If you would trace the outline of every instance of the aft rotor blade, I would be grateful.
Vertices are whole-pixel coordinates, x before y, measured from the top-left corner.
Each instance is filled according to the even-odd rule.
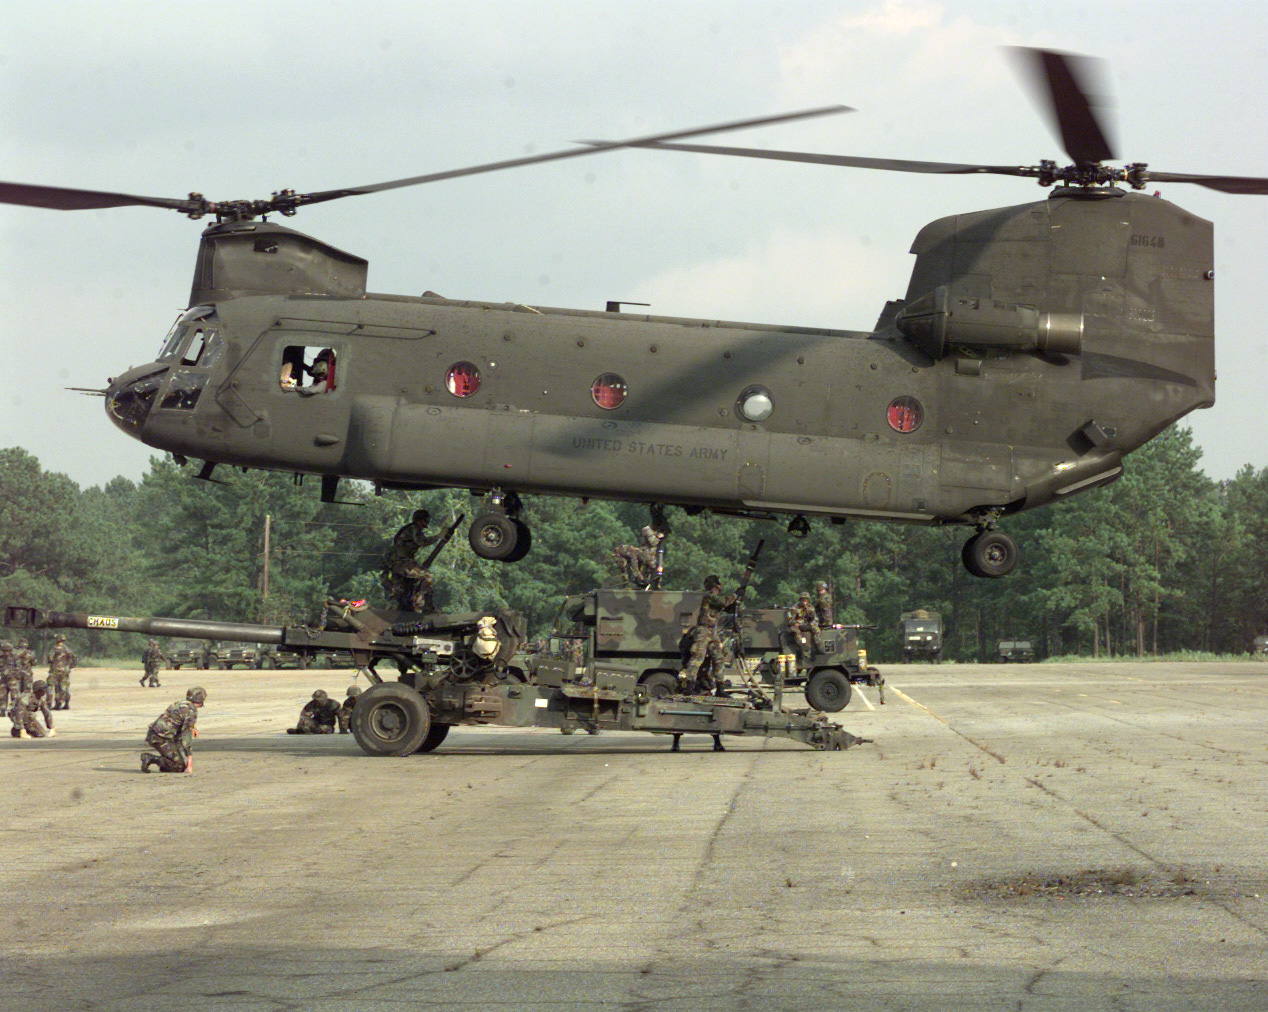
[[[1029,72],[1037,92],[1047,106],[1066,151],[1077,164],[1093,164],[1116,159],[1095,109],[1111,107],[1103,61],[1081,55],[1021,47],[1010,47],[1012,51]]]
[[[952,174],[992,174],[1029,176],[1037,174],[1037,170],[1028,167],[917,161],[750,148],[654,142],[642,142],[629,145],[631,146],[712,154],[717,154],[829,165],[921,173]],[[608,142],[590,142],[597,144]]]
[[[1141,177],[1149,182],[1169,182],[1192,183],[1227,193],[1268,195],[1268,178],[1220,175],[1169,173],[1146,170]]]
[[[189,199],[172,199],[124,194],[111,192],[4,182],[0,182],[0,202],[13,204],[65,210],[98,209],[127,206],[151,206],[189,212],[197,209],[197,204]]]
[[[495,162],[459,169],[449,170],[369,185],[308,193],[301,196],[301,203],[310,204],[352,195],[359,195],[538,163],[578,157],[618,148],[651,144],[656,142],[775,124],[820,116],[855,111],[847,106],[834,105],[797,112],[735,121],[705,127],[655,134],[623,141],[604,142],[580,148]]]

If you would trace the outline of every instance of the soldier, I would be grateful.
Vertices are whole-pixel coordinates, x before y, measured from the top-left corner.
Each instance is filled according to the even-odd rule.
[[[352,715],[357,699],[361,691],[355,684],[348,687],[345,699],[339,709],[337,717],[339,733],[344,734],[349,733]]]
[[[723,663],[722,647],[717,632],[718,620],[723,611],[734,606],[738,600],[738,594],[723,595],[721,580],[717,575],[711,575],[704,581],[704,594],[698,612],[695,624],[687,634],[690,643],[683,669],[678,678],[685,692],[699,691],[710,692],[716,688],[716,675]]]
[[[21,692],[9,713],[13,723],[12,736],[18,738],[32,738],[51,737],[56,736],[50,710],[47,683],[43,680],[35,680],[28,691]],[[43,716],[44,726],[36,719],[38,713]]]
[[[410,521],[398,531],[386,557],[382,581],[390,603],[405,611],[430,612],[433,606],[432,601],[434,582],[431,573],[415,560],[416,553],[423,547],[434,544],[439,540],[439,535],[430,535],[425,532],[430,520],[430,514],[423,508],[414,512]]]
[[[788,633],[792,640],[795,651],[801,659],[821,652],[818,622],[816,611],[810,600],[810,592],[804,591],[800,594],[798,602],[786,610],[786,623]]]
[[[206,690],[198,686],[188,689],[185,699],[172,703],[148,729],[146,741],[156,752],[141,753],[141,772],[148,773],[151,765],[157,765],[161,772],[192,773],[192,739],[199,736],[196,728],[197,712],[205,703]]]
[[[616,559],[625,585],[639,589],[650,589],[656,577],[657,561],[657,554],[667,532],[652,523],[643,527],[640,532],[640,543],[636,545],[618,545],[611,553]]]
[[[33,686],[33,666],[35,662],[35,655],[29,648],[29,644],[27,638],[19,638],[14,653],[14,663],[19,681],[20,692],[30,692]]]
[[[16,703],[20,690],[19,678],[13,653],[13,646],[8,640],[0,641],[0,713],[7,713],[11,706]]]
[[[160,648],[155,640],[151,638],[141,656],[144,667],[144,673],[140,680],[142,686],[160,687],[158,672],[164,664],[171,664],[170,660]]]
[[[311,700],[303,707],[296,727],[287,729],[287,734],[334,734],[341,707],[339,703],[330,699],[326,691],[318,689],[314,692]]]
[[[49,655],[49,675],[48,680],[54,699],[53,709],[68,710],[70,701],[69,683],[71,670],[77,663],[77,657],[66,644],[65,634],[57,634],[53,648]]]
[[[816,586],[816,595],[815,608],[820,629],[828,629],[834,627],[834,606],[833,597],[826,581],[817,581]]]

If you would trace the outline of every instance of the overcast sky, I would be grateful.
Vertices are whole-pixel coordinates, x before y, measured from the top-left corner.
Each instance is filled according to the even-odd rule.
[[[1119,155],[1164,171],[1268,175],[1268,4],[1104,2],[1043,7],[1012,2],[692,2],[354,3],[0,2],[0,179],[174,197],[196,190],[216,200],[364,184],[567,147],[574,139],[623,137],[835,103],[857,107],[854,114],[710,138],[725,143],[924,160],[1029,164],[1063,155],[1000,46],[1042,46],[1102,56],[1110,62]],[[934,177],[631,149],[305,208],[290,224],[370,261],[370,290],[600,309],[608,298],[652,303],[653,313],[869,330],[886,300],[903,296],[914,258],[907,251],[920,226],[938,217],[1043,198],[1033,182],[1002,177]],[[151,451],[108,424],[101,400],[72,393],[152,358],[172,319],[187,303],[200,224],[155,208],[62,212],[0,205],[0,334],[7,387],[0,396],[0,445],[20,445],[85,486],[144,474]],[[1228,478],[1242,465],[1268,466],[1265,313],[1268,200],[1172,184],[1163,195],[1216,224],[1217,406],[1189,417],[1211,477]]]

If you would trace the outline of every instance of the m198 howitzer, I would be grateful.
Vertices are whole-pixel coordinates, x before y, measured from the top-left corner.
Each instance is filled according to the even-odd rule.
[[[839,751],[861,740],[815,714],[768,711],[737,701],[653,697],[637,684],[637,675],[619,665],[542,665],[532,681],[512,661],[526,637],[523,619],[516,612],[438,613],[425,614],[382,612],[330,600],[316,626],[280,626],[166,618],[140,618],[47,611],[29,607],[5,606],[4,625],[22,628],[79,628],[198,639],[235,640],[273,644],[297,651],[347,650],[374,684],[358,698],[351,727],[358,745],[369,754],[398,756],[434,750],[455,725],[494,725],[602,730],[638,730],[677,735],[696,733],[790,738],[819,749]],[[397,681],[382,680],[374,667],[386,659],[400,671]]]

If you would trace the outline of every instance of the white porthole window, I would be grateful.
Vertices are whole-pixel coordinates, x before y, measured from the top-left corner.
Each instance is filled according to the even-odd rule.
[[[759,422],[768,419],[774,411],[773,397],[770,391],[764,387],[757,385],[746,388],[740,395],[737,402],[738,411],[743,418],[751,422]]]

